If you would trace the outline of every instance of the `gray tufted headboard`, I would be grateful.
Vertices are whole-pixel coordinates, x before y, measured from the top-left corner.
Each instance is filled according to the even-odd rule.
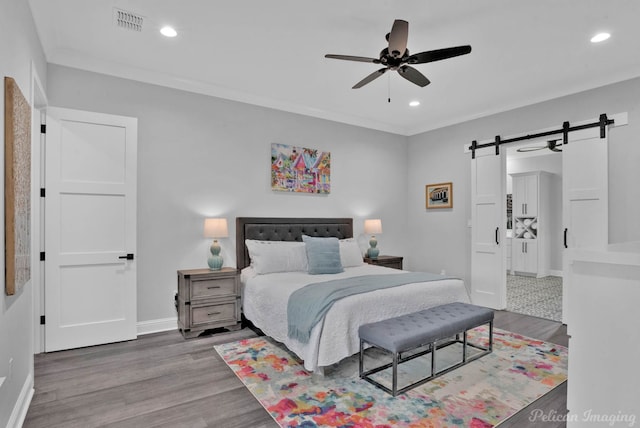
[[[245,243],[245,239],[289,241],[302,241],[302,234],[317,237],[336,237],[340,239],[353,237],[353,218],[271,218],[249,217],[236,217],[236,252],[237,268],[242,269],[250,264],[250,258]]]

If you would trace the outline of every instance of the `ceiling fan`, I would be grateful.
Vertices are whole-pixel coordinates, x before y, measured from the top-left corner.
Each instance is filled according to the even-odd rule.
[[[382,75],[388,70],[395,70],[405,79],[421,87],[427,86],[430,82],[422,73],[409,65],[422,64],[446,59],[470,53],[472,46],[466,45],[428,51],[411,55],[406,47],[408,36],[408,22],[403,20],[395,20],[390,33],[386,35],[388,46],[381,51],[378,58],[343,55],[327,54],[326,58],[363,62],[367,62],[384,65],[384,67],[372,73],[354,85],[353,89],[360,88]]]
[[[545,145],[537,146],[533,146],[518,148],[516,152],[527,152],[539,150],[548,149],[554,152],[562,152],[562,149],[558,148],[563,143],[558,143],[562,139],[551,140],[547,141]]]

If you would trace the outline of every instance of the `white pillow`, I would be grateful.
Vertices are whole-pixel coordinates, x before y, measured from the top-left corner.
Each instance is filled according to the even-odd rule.
[[[307,257],[304,243],[292,241],[270,241],[250,240],[246,239],[245,243],[247,247],[251,261],[250,266],[259,274],[263,274],[279,272],[307,271],[308,267]]]
[[[363,255],[359,246],[357,242],[352,237],[347,239],[343,239],[339,241],[340,251],[340,256],[341,262],[343,267],[353,267],[362,265],[364,263],[363,259]]]

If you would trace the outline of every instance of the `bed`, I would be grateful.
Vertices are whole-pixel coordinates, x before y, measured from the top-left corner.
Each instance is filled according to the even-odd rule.
[[[308,340],[301,341],[288,335],[287,309],[290,296],[307,284],[325,282],[329,283],[337,279],[361,277],[365,275],[396,275],[405,271],[365,264],[353,236],[353,221],[349,218],[272,218],[240,217],[236,220],[236,254],[237,266],[241,271],[242,293],[242,308],[244,317],[265,334],[282,343],[304,361],[305,369],[323,374],[325,366],[330,366],[359,351],[358,329],[361,325],[413,312],[446,303],[459,302],[469,303],[469,297],[463,281],[455,278],[439,278],[425,282],[410,283],[349,296],[335,302],[326,313],[321,321],[311,329]],[[299,255],[303,235],[318,238],[338,238],[340,245],[341,260],[344,267],[342,272],[327,274],[310,274],[298,265],[305,262]],[[254,259],[252,263],[249,246]]]

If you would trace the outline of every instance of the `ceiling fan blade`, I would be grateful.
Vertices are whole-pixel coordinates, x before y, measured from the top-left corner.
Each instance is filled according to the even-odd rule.
[[[542,146],[533,146],[523,147],[516,150],[518,152],[527,152],[548,149],[554,152],[562,152],[562,149],[558,148],[563,144],[559,141],[563,141],[560,138],[555,140],[549,140],[546,145]]]
[[[542,150],[547,148],[546,144],[545,146],[534,146],[518,148],[516,151],[519,152],[528,152],[533,151]]]
[[[471,45],[463,45],[465,46],[460,46],[441,49],[422,52],[409,56],[405,62],[411,64],[419,64],[437,61],[471,53]]]
[[[387,68],[382,68],[372,73],[353,86],[352,89],[358,89],[374,80],[384,74],[387,70]]]
[[[391,55],[396,58],[401,58],[404,54],[406,50],[408,35],[408,22],[403,20],[395,20],[388,38],[389,43],[388,50]]]
[[[376,58],[362,57],[358,56],[340,55],[330,54],[326,54],[325,57],[326,58],[343,60],[354,61],[372,63],[380,63],[380,60]]]
[[[397,70],[400,75],[407,80],[421,87],[427,86],[430,82],[428,78],[426,77],[416,69],[410,66],[404,65]]]

